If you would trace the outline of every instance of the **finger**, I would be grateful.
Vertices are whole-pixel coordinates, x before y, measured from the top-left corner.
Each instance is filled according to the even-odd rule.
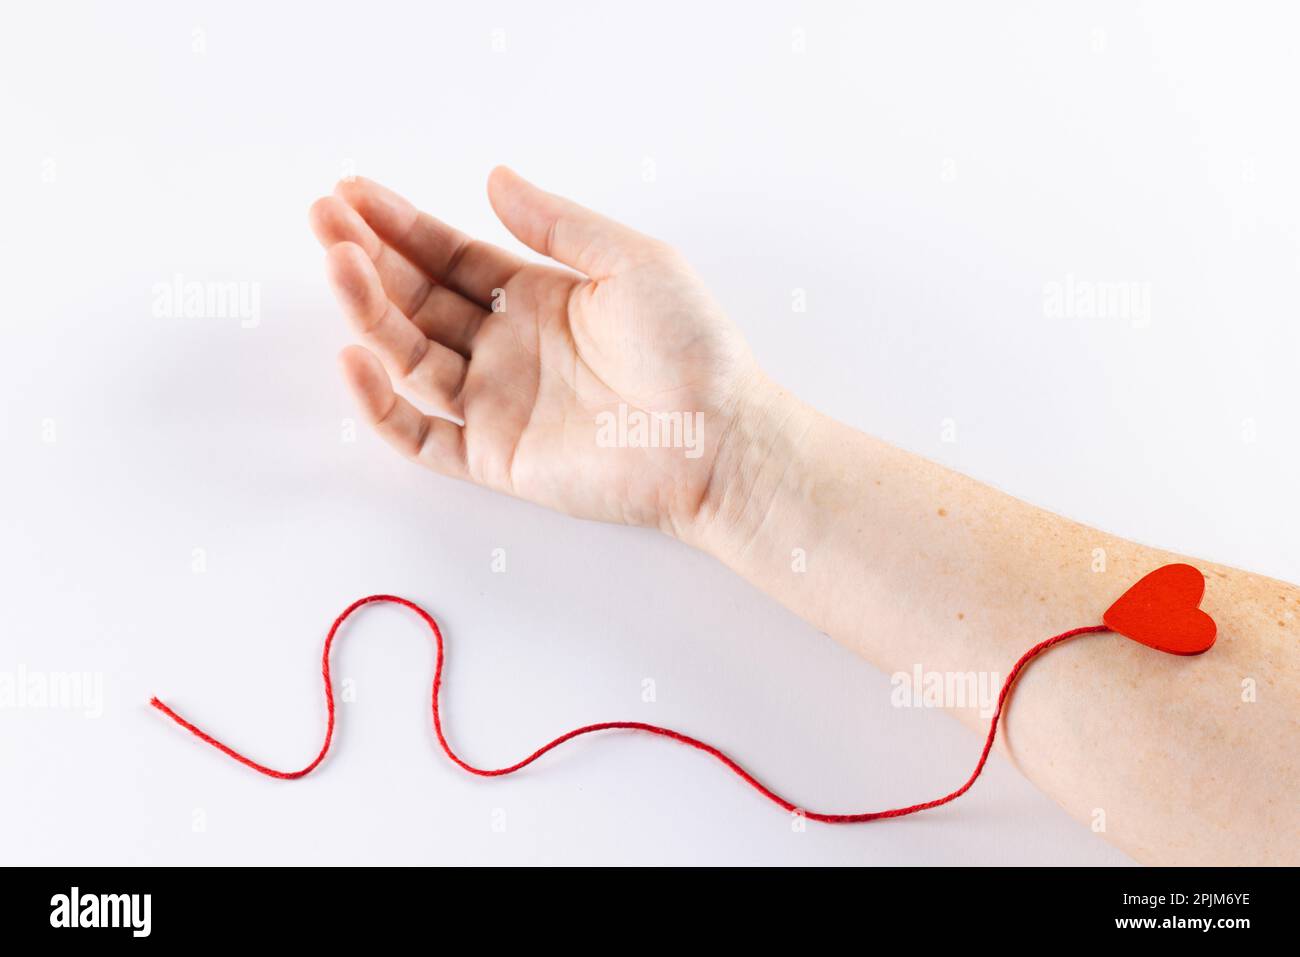
[[[389,298],[406,314],[412,315],[434,285],[426,275],[384,243],[356,211],[334,196],[319,198],[310,208],[309,219],[313,231],[326,250],[340,242],[351,242],[361,247],[374,263]]]
[[[418,396],[451,415],[461,417],[460,392],[468,365],[464,357],[427,337],[388,299],[373,263],[358,244],[344,242],[331,247],[327,254],[327,272],[337,298],[363,340],[380,358],[393,376],[407,386]]]
[[[498,217],[510,232],[531,248],[595,279],[605,278],[632,262],[649,257],[666,248],[662,243],[562,197],[548,193],[528,182],[506,167],[500,166],[492,171],[488,184],[489,199]]]
[[[431,278],[485,308],[490,308],[495,289],[504,288],[505,282],[526,264],[520,257],[487,243],[474,239],[421,211],[401,196],[363,177],[338,183],[335,192],[361,215],[378,236],[423,270]]]
[[[434,283],[431,287],[429,293],[413,313],[409,313],[410,319],[425,336],[457,352],[467,358],[471,355],[474,339],[481,325],[491,312],[444,286]]]
[[[344,378],[366,417],[379,436],[401,453],[443,474],[459,478],[466,478],[466,463],[462,427],[446,420],[423,414],[408,401],[395,393],[382,363],[363,347],[354,345],[345,348],[338,358]]]
[[[474,335],[487,313],[485,309],[431,279],[420,269],[382,240],[356,210],[336,196],[319,198],[310,209],[309,219],[314,233],[325,248],[344,241],[353,242],[362,247],[375,265],[389,298],[426,336],[468,356]]]

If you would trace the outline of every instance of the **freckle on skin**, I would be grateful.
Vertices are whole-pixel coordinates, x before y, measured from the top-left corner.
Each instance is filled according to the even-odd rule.
[[[937,514],[941,517],[946,517],[948,513],[946,509],[942,508],[939,508]]]
[[[964,613],[959,612],[957,615],[957,619],[960,620],[964,620]]]

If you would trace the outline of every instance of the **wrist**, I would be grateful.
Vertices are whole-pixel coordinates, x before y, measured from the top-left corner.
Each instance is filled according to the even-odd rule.
[[[820,415],[757,370],[737,393],[734,403],[721,424],[709,479],[691,521],[679,528],[677,537],[734,567],[757,539],[771,531],[771,526],[790,518],[789,500],[797,501],[808,482],[807,455],[811,433]]]

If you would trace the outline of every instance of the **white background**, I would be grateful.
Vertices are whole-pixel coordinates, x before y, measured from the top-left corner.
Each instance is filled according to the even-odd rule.
[[[888,680],[704,556],[645,531],[581,523],[419,471],[365,434],[341,441],[352,407],[333,365],[347,334],[326,287],[305,210],[349,169],[390,184],[450,223],[515,247],[486,204],[484,178],[496,162],[682,246],[745,331],[770,374],[836,417],[1029,499],[1120,534],[1283,578],[1300,579],[1295,517],[1300,299],[1296,25],[1283,4],[888,4],[590,4],[237,5],[218,3],[6,6],[0,37],[4,138],[0,152],[3,496],[1,670],[103,672],[104,715],[0,708],[0,860],[27,863],[446,862],[1129,863],[998,760],[961,803],[899,822],[793,832],[788,818],[697,752],[641,735],[586,738],[511,779],[468,778],[436,752],[427,712],[433,646],[411,614],[375,607],[352,621],[336,653],[336,674],[355,683],[332,758],[297,784],[262,779],[188,737],[146,706],[153,693],[268,764],[298,768],[316,753],[324,725],[317,656],[327,623],[355,597],[382,590],[412,597],[440,616],[449,640],[448,731],[472,762],[506,764],[574,724],[621,718],[667,724],[718,742],[795,800],[822,810],[876,809],[944,794],[968,775],[980,742],[946,715],[890,707]],[[260,283],[261,323],[153,316],[153,286],[185,279]],[[1044,288],[1066,280],[1149,283],[1151,322],[1047,316]]]

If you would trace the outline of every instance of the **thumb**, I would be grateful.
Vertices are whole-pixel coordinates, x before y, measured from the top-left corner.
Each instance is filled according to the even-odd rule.
[[[497,216],[512,234],[532,249],[573,268],[594,279],[600,279],[616,273],[631,262],[652,255],[659,243],[647,236],[565,198],[543,191],[506,167],[498,166],[490,174],[488,182],[489,200]]]

